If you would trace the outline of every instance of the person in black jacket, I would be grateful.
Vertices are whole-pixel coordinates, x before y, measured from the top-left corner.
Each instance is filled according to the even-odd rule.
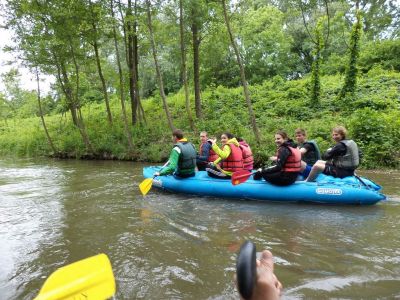
[[[300,171],[301,165],[301,154],[297,147],[289,137],[285,131],[280,130],[275,133],[275,143],[278,148],[276,156],[270,157],[270,160],[275,161],[275,165],[270,167],[258,169],[253,178],[255,180],[259,180],[263,178],[267,181],[273,184],[283,186],[289,185],[295,182],[298,175]]]
[[[323,160],[318,160],[314,165],[306,181],[313,181],[317,178],[318,174],[322,173],[326,175],[330,175],[334,177],[342,178],[354,175],[354,170],[358,167],[360,155],[359,154],[359,150],[356,144],[353,140],[346,139],[347,131],[343,126],[339,126],[332,129],[332,138],[336,143],[333,147],[328,149],[322,156]]]

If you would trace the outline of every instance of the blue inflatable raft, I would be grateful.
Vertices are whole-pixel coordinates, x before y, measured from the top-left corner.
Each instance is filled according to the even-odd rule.
[[[353,176],[342,179],[335,178],[321,174],[318,177],[316,182],[311,182],[297,181],[292,185],[284,187],[276,186],[268,183],[263,180],[259,181],[252,180],[252,177],[245,182],[236,186],[232,185],[230,180],[224,179],[216,179],[209,177],[205,171],[199,171],[194,177],[183,179],[179,179],[172,175],[156,177],[153,181],[153,186],[172,192],[198,195],[203,196],[257,200],[263,200],[285,202],[302,202],[332,204],[348,204],[371,205],[387,198],[378,191],[382,188],[372,181],[366,178]],[[152,178],[154,172],[159,171],[161,167],[144,167],[143,172],[144,178]]]

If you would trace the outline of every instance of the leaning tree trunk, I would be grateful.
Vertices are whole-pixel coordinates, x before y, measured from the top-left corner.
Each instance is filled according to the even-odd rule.
[[[54,155],[55,153],[56,155],[57,151],[50,136],[44,119],[42,107],[41,102],[40,83],[39,77],[39,73],[37,67],[35,71],[36,71],[37,89],[37,97],[38,103],[39,113],[42,123],[47,139],[48,142],[53,152]]]
[[[132,137],[130,132],[125,105],[125,100],[124,85],[123,74],[120,59],[118,43],[116,29],[115,30],[115,25],[113,23],[112,29],[116,54],[116,58],[117,62],[119,78],[120,86],[120,94],[121,106],[123,123],[124,123],[125,134],[127,138],[128,142],[129,149],[132,153],[133,148],[133,144]],[[113,4],[113,0],[111,0],[110,2],[110,6],[112,18],[114,21],[115,19]]]
[[[149,29],[150,39],[153,55],[155,66],[159,87],[160,95],[162,99],[164,110],[165,111],[169,126],[172,132],[175,129],[169,111],[167,103],[167,100],[164,91],[164,87],[162,75],[159,65],[158,61],[156,48],[154,36],[153,31],[151,15],[150,4],[150,0],[146,0],[147,7],[148,25]]]
[[[184,39],[184,34],[183,13],[183,0],[179,0],[180,12],[180,38],[181,54],[182,74],[182,78],[184,87],[185,99],[185,105],[189,121],[190,127],[192,131],[194,130],[194,126],[190,105],[189,92],[187,80],[186,56],[186,53]]]
[[[231,44],[234,50],[240,70],[240,74],[245,98],[248,109],[249,116],[251,123],[254,135],[258,144],[260,143],[260,135],[259,130],[257,126],[254,112],[252,108],[252,105],[248,88],[248,84],[246,80],[244,68],[240,55],[238,48],[234,39],[227,13],[226,5],[225,0],[221,0],[223,8],[224,17],[228,32],[230,38]]]

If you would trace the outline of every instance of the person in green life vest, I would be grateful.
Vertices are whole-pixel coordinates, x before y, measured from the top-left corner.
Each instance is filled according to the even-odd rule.
[[[306,179],[311,171],[312,167],[317,161],[321,159],[320,151],[316,142],[312,140],[308,141],[307,138],[306,131],[300,127],[295,130],[295,136],[297,143],[298,149],[300,150],[302,158],[300,174]]]
[[[172,135],[173,137],[174,145],[169,158],[167,166],[160,170],[160,172],[156,172],[152,175],[157,176],[161,176],[170,174],[174,174],[175,177],[182,178],[186,178],[195,176],[196,158],[197,153],[193,144],[189,142],[184,136],[182,130],[178,129],[174,130]]]
[[[243,162],[243,154],[239,143],[235,137],[230,133],[226,132],[221,135],[222,150],[216,143],[216,139],[212,139],[208,140],[212,146],[212,150],[219,156],[214,162],[210,163],[208,168],[205,169],[210,177],[217,178],[230,179],[232,174],[236,171],[243,170],[244,167]]]
[[[332,138],[336,143],[333,147],[329,148],[322,156],[322,160],[318,160],[313,166],[309,175],[306,180],[307,182],[314,181],[320,173],[339,178],[343,178],[354,175],[354,170],[358,167],[360,160],[360,151],[356,143],[352,140],[346,138],[347,134],[346,128],[342,126],[338,126],[332,129]]]

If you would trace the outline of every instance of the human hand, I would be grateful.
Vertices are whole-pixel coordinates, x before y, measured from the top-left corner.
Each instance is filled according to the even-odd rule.
[[[277,161],[277,156],[272,156],[268,159],[272,161]]]
[[[153,177],[160,176],[160,173],[159,172],[155,172],[153,175]]]
[[[216,144],[216,140],[217,142],[216,138],[211,138],[206,141],[212,145]]]
[[[274,273],[274,269],[273,256],[271,252],[267,250],[264,250],[261,255],[260,259],[256,261],[257,271],[257,277],[251,300],[262,300],[266,299],[271,300],[279,299],[280,297],[283,286],[282,285]]]

